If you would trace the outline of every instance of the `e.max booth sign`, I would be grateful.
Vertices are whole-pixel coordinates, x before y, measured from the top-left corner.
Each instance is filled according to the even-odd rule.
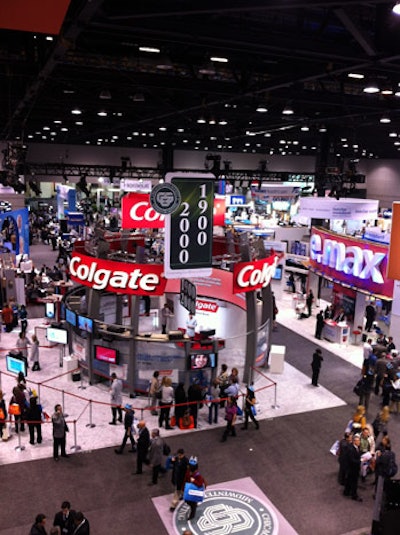
[[[320,273],[326,277],[350,286],[362,291],[386,297],[393,298],[393,281],[386,278],[388,255],[388,246],[377,244],[364,240],[349,237],[345,237],[313,227],[310,242],[310,264],[313,270]]]

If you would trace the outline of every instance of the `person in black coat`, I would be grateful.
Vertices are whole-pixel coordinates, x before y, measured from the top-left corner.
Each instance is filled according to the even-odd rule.
[[[317,315],[316,318],[316,325],[315,336],[317,339],[321,339],[322,332],[324,327],[324,315],[322,311],[323,310],[320,310]]]
[[[72,535],[90,535],[90,527],[88,519],[85,517],[81,511],[77,511],[74,518],[74,530],[72,531]]]
[[[360,436],[354,434],[352,444],[346,451],[346,457],[345,461],[347,470],[347,474],[346,478],[345,487],[343,494],[346,496],[350,496],[353,500],[358,501],[362,501],[362,498],[358,496],[358,483],[360,471],[360,461],[361,455],[360,448]]]
[[[253,408],[256,402],[255,394],[253,385],[248,385],[247,388],[245,401],[244,408],[244,412],[245,418],[243,427],[240,429],[245,430],[248,428],[248,423],[249,417],[253,422],[257,430],[259,429],[259,424],[255,417],[253,412]]]
[[[43,514],[38,514],[36,517],[35,522],[32,526],[30,531],[30,535],[47,535],[47,532],[45,528],[46,522],[46,516]]]
[[[312,385],[318,387],[318,380],[321,367],[321,364],[323,360],[322,353],[320,348],[317,348],[314,353],[311,365],[312,369]]]
[[[179,425],[180,417],[181,419],[184,415],[187,408],[186,404],[187,402],[187,397],[184,386],[184,383],[180,382],[175,390],[175,417],[176,425]]]
[[[308,294],[306,298],[306,304],[309,318],[312,314],[312,305],[314,301],[314,295],[311,289],[310,289]]]
[[[138,424],[139,436],[137,442],[137,463],[136,474],[142,474],[142,468],[144,463],[148,464],[147,458],[148,454],[148,450],[150,445],[150,435],[148,430],[146,426],[146,422],[142,419]]]
[[[32,396],[29,401],[29,408],[26,414],[26,418],[28,425],[29,432],[30,438],[30,443],[32,446],[35,442],[35,430],[36,428],[37,442],[39,445],[42,441],[42,408],[40,404],[38,404],[38,399],[36,396]]]
[[[58,526],[62,535],[72,535],[75,528],[74,522],[75,512],[74,510],[71,510],[71,506],[70,502],[64,501],[61,505],[61,510],[55,514],[53,522],[53,526]]]
[[[370,302],[366,307],[365,312],[366,319],[365,330],[368,332],[370,332],[372,328],[376,315],[376,311],[374,307]]]
[[[177,454],[173,456],[171,460],[172,468],[172,476],[171,481],[175,488],[175,490],[171,504],[170,511],[174,511],[177,506],[183,495],[183,490],[185,478],[188,467],[189,459],[185,455],[183,449],[178,449]]]
[[[345,485],[347,474],[347,458],[348,448],[352,446],[352,436],[350,432],[345,432],[344,437],[340,440],[339,445],[338,454],[337,452],[339,465],[338,480],[339,484],[343,486]]]
[[[114,450],[116,454],[122,454],[128,439],[130,440],[131,446],[131,452],[136,451],[135,441],[132,432],[132,428],[134,421],[134,411],[131,404],[126,404],[124,408],[125,413],[124,420],[124,426],[125,430],[123,440],[120,448]]]

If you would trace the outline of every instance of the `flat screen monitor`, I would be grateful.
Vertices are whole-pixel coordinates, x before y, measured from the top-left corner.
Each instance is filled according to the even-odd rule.
[[[48,326],[46,335],[49,342],[57,343],[62,344],[67,344],[68,340],[67,335],[68,335],[68,331],[66,330],[53,327],[49,327]]]
[[[217,359],[215,353],[206,354],[202,353],[194,354],[190,355],[190,370],[195,370],[207,368],[215,368],[217,365]]]
[[[274,280],[281,280],[282,278],[282,270],[283,272],[282,266],[278,265],[279,266],[276,266],[275,272],[272,278]]]
[[[6,355],[6,363],[7,371],[11,373],[13,373],[17,375],[21,372],[26,376],[27,371],[26,366],[26,360],[18,358],[14,356],[10,355]]]
[[[67,322],[74,326],[76,326],[76,313],[71,310],[67,308],[66,307],[65,314],[65,318]]]
[[[46,318],[53,319],[55,316],[55,303],[53,302],[47,302],[49,303],[45,303],[45,314]]]
[[[112,364],[118,364],[118,351],[115,349],[102,346],[95,346],[95,359]]]
[[[80,329],[90,333],[94,332],[93,331],[93,320],[84,316],[78,316],[78,326]]]

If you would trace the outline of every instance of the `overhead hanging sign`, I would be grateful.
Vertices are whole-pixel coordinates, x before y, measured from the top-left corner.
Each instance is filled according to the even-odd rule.
[[[131,192],[150,192],[152,188],[152,184],[151,180],[146,180],[128,179],[124,178],[120,180],[120,189],[124,191]]]
[[[276,266],[277,266],[282,255],[275,255],[275,254],[264,259],[251,262],[240,262],[235,265],[233,273],[233,293],[238,293],[256,290],[268,286],[275,272]]]
[[[164,224],[165,216],[155,211],[155,210],[150,203],[150,195],[145,193],[131,193],[121,198],[121,211],[122,219],[121,226],[123,229],[146,228],[163,228]]]
[[[300,197],[299,216],[317,219],[340,220],[366,220],[377,219],[378,216],[379,200],[357,199],[342,199],[338,200],[334,198],[326,197]]]

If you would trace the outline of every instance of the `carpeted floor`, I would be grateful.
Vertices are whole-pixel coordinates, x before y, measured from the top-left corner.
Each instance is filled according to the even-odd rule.
[[[220,444],[221,429],[213,429],[170,438],[169,443],[173,450],[181,446],[189,453],[199,456],[201,469],[210,484],[247,477],[251,477],[300,535],[340,535],[351,532],[362,533],[372,523],[373,488],[368,480],[359,490],[364,502],[357,503],[343,497],[337,481],[338,462],[328,451],[336,438],[340,438],[357,402],[352,390],[359,373],[358,369],[333,354],[325,352],[320,381],[322,385],[347,402],[346,406],[275,418],[271,408],[271,419],[263,421],[259,431],[250,426],[248,431],[238,430],[238,436]],[[49,516],[49,526],[62,501],[66,499],[86,514],[92,527],[91,535],[105,535],[141,533],[148,535],[162,534],[166,532],[150,498],[172,492],[170,474],[163,475],[157,487],[147,486],[150,480],[149,469],[141,476],[132,475],[136,454],[115,455],[112,448],[77,454],[56,464],[50,459],[0,466],[0,475],[2,484],[1,533],[5,535],[22,535],[28,533],[36,513],[42,512]],[[311,355],[315,347],[313,343],[281,326],[273,335],[273,343],[283,343],[287,346],[286,360],[301,371],[309,375]],[[389,428],[395,452],[400,442],[399,423],[400,417],[392,416]],[[372,419],[378,409],[378,399],[373,397],[370,413]]]

